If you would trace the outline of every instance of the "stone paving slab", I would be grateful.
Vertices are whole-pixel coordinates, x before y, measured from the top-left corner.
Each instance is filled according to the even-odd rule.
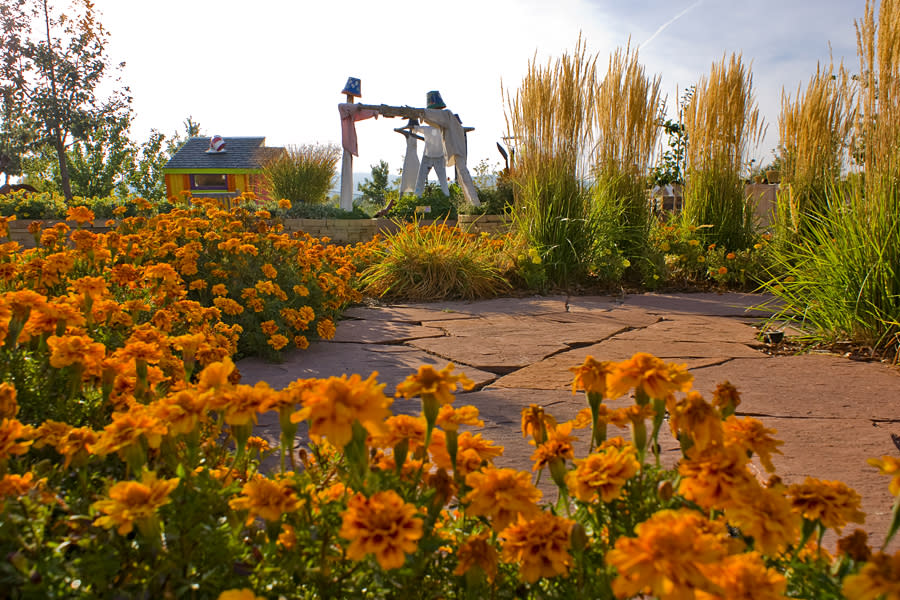
[[[582,310],[610,304],[622,304],[635,308],[643,309],[656,314],[693,314],[707,316],[724,316],[739,317],[756,316],[765,318],[777,312],[777,307],[774,303],[774,297],[767,295],[729,292],[729,293],[648,294],[628,295],[621,299],[599,296],[590,296],[571,298],[570,303],[571,310]],[[769,302],[772,306],[764,307]]]
[[[419,306],[364,307],[359,306],[346,309],[342,315],[345,319],[360,319],[372,321],[396,321],[417,324],[429,321],[453,319],[469,319],[475,315],[448,309],[444,310],[435,306],[430,308]]]
[[[444,336],[445,332],[441,329],[430,326],[423,326],[401,321],[361,320],[344,320],[337,323],[335,335],[331,342],[345,342],[379,344],[398,344],[415,339]]]
[[[734,318],[718,317],[698,317],[694,315],[672,315],[646,327],[640,328],[617,335],[615,339],[639,342],[657,341],[661,340],[679,342],[725,342],[756,346],[762,345],[758,337],[759,331],[754,327]]]

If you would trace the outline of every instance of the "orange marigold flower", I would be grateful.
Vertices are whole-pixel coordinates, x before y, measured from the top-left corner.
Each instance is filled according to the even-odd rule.
[[[103,455],[124,451],[132,446],[139,443],[142,437],[146,440],[147,444],[150,448],[158,448],[164,435],[168,434],[168,429],[166,425],[151,413],[148,407],[137,405],[132,407],[126,412],[113,413],[111,422],[102,431],[96,444],[93,448],[94,454]]]
[[[0,501],[9,498],[17,498],[28,494],[39,482],[34,480],[34,474],[29,471],[23,475],[11,474],[4,475],[0,480]]]
[[[381,429],[383,421],[390,413],[388,407],[393,401],[382,393],[385,384],[376,383],[377,372],[373,372],[365,381],[358,375],[334,377],[318,381],[314,387],[303,392],[302,409],[291,416],[291,422],[309,420],[310,434],[317,441],[322,437],[327,438],[330,443],[341,449],[351,440],[353,422],[358,421],[372,433],[378,433]]]
[[[502,556],[504,561],[518,563],[520,577],[524,582],[533,583],[542,577],[553,577],[567,574],[572,565],[572,557],[569,552],[570,544],[570,536],[574,521],[545,512],[539,512],[530,520],[525,518],[520,514],[517,521],[502,531],[500,535],[502,541]]]
[[[420,365],[417,374],[409,376],[397,386],[396,396],[408,398],[430,394],[442,405],[452,403],[454,399],[453,392],[459,387],[468,390],[474,388],[474,383],[461,373],[457,375],[451,374],[455,367],[452,363],[448,363],[446,367],[439,371],[430,365]]]
[[[289,210],[291,207],[291,201],[287,199],[280,199],[278,202],[278,207],[283,210]]]
[[[709,521],[701,514],[688,509],[659,511],[635,527],[636,537],[621,537],[617,539],[614,549],[607,553],[607,563],[615,567],[619,574],[613,582],[613,590],[617,597],[632,597],[644,594],[665,598],[693,598],[695,590],[716,589],[704,574],[704,570],[719,563],[728,555],[727,536],[724,525]]]
[[[481,434],[476,434],[468,431],[459,435],[457,442],[458,447],[457,454],[457,473],[461,476],[481,468],[484,463],[491,464],[495,458],[502,455],[504,450],[502,446],[497,446],[490,440],[483,438]],[[452,469],[452,462],[446,444],[446,434],[440,430],[436,430],[433,435],[429,451],[434,462],[438,467],[448,470]]]
[[[456,553],[458,563],[454,575],[463,575],[474,567],[480,569],[487,577],[488,581],[493,582],[498,570],[498,552],[490,541],[490,532],[484,532],[471,535],[462,543]]]
[[[380,448],[392,448],[404,440],[409,442],[408,452],[414,452],[424,445],[426,428],[425,418],[408,415],[394,415],[384,421],[384,431],[378,435],[372,437],[372,446]]]
[[[790,545],[795,544],[800,530],[800,516],[793,511],[790,500],[784,495],[784,487],[779,485],[772,488],[757,487],[741,502],[736,502],[725,509],[725,514],[730,523],[738,527],[743,534],[754,539],[754,548],[767,556],[776,557]]]
[[[588,356],[580,367],[573,367],[568,369],[575,374],[572,384],[572,391],[574,395],[579,388],[588,393],[597,393],[605,397],[607,390],[607,378],[611,371],[614,363],[607,361],[597,361],[592,356]]]
[[[766,427],[758,420],[750,417],[738,418],[732,415],[723,424],[726,444],[733,444],[747,451],[752,452],[758,455],[763,466],[770,473],[776,471],[771,459],[771,454],[783,454],[778,447],[784,443],[771,436],[778,431]]]
[[[224,390],[218,390],[210,400],[210,408],[214,410],[224,410],[226,423],[233,426],[249,425],[257,423],[257,414],[268,411],[270,405],[277,402],[278,393],[265,382],[258,382],[255,386],[243,385],[236,385]]]
[[[347,508],[343,515],[339,536],[351,542],[347,550],[347,556],[354,560],[361,560],[372,553],[382,569],[391,569],[401,567],[405,561],[405,555],[416,551],[419,539],[423,536],[422,519],[418,518],[416,506],[405,502],[393,489],[375,493],[369,499],[359,492],[349,499]]]
[[[717,274],[720,275],[724,275],[728,273],[728,269],[724,266],[720,266],[717,270]]]
[[[296,492],[291,486],[291,482],[287,480],[277,481],[258,475],[243,486],[240,496],[229,501],[229,506],[235,510],[248,510],[247,524],[251,524],[256,517],[260,517],[267,521],[278,521],[283,514],[296,511],[302,503],[297,497]]]
[[[889,486],[890,493],[895,496],[900,496],[900,459],[892,456],[884,455],[881,459],[871,458],[867,460],[867,464],[879,469],[880,474],[892,476]]]
[[[672,408],[671,413],[670,425],[674,435],[677,437],[682,434],[690,437],[694,446],[698,451],[702,451],[714,445],[721,445],[723,440],[723,428],[720,414],[712,405],[705,401],[701,394],[695,391],[691,391],[682,399],[677,401]]]
[[[211,363],[205,367],[199,376],[198,389],[202,391],[224,387],[230,385],[229,378],[235,370],[235,366],[231,358],[226,356],[222,361]]]
[[[678,391],[687,392],[691,387],[693,376],[686,370],[686,366],[667,363],[647,353],[637,353],[630,359],[620,363],[615,363],[612,367],[612,371],[607,377],[607,394],[609,398],[617,398],[623,395],[633,388],[641,390],[650,398],[663,399],[673,392]]]
[[[229,298],[218,297],[213,299],[213,304],[223,312],[228,315],[234,316],[243,313],[244,307],[237,302]]]
[[[288,338],[280,334],[276,334],[269,337],[266,343],[273,347],[274,350],[278,351],[285,347],[289,342]]]
[[[891,556],[881,552],[875,553],[857,574],[846,576],[843,582],[842,593],[850,600],[873,600],[881,598],[888,600],[895,600],[900,599],[900,550]]]
[[[277,325],[274,320],[269,320],[260,323],[260,326],[264,334],[268,335],[272,335],[276,333],[279,329]]]
[[[15,418],[4,418],[0,423],[0,463],[13,455],[21,455],[27,453],[30,445],[35,434],[34,428],[28,425],[23,424]]]
[[[637,458],[637,450],[633,445],[629,444],[619,448],[611,445],[605,446],[585,459],[575,460],[576,469],[567,475],[567,484],[571,493],[582,502],[593,502],[598,495],[603,502],[608,503],[618,498],[627,481],[639,472],[641,465]]]
[[[261,596],[256,596],[252,590],[248,588],[243,588],[239,589],[233,589],[222,591],[216,600],[266,600],[266,598]]]
[[[707,570],[710,580],[722,591],[714,593],[697,589],[696,600],[784,600],[787,583],[786,578],[774,569],[767,568],[762,555],[758,552],[746,552],[725,557],[722,562]]]
[[[688,451],[688,458],[679,464],[678,471],[682,477],[679,487],[680,493],[703,508],[721,510],[742,502],[746,496],[746,491],[758,488],[758,484],[747,468],[747,456],[743,451],[733,446],[721,447],[714,446],[702,451],[695,448]]]
[[[474,406],[468,405],[455,408],[451,405],[443,405],[440,409],[436,421],[436,425],[447,431],[456,431],[460,425],[476,426],[483,427],[484,422],[478,418],[479,412],[478,408]]]
[[[860,510],[861,498],[857,492],[842,482],[821,480],[811,477],[807,477],[803,484],[792,484],[788,489],[788,495],[791,499],[794,510],[810,521],[819,521],[825,528],[834,529],[839,533],[848,522],[863,524],[865,520],[865,514]]]
[[[297,538],[295,528],[289,524],[285,523],[282,530],[277,539],[277,544],[287,551],[293,550],[297,542]]]
[[[317,332],[320,337],[327,340],[333,338],[336,332],[334,322],[330,319],[326,318],[321,320],[317,325]]]
[[[522,410],[521,421],[521,426],[523,437],[532,436],[534,444],[538,445],[544,442],[548,436],[548,431],[554,429],[557,425],[556,419],[544,411],[542,406],[536,404],[532,404]]]
[[[713,394],[713,404],[724,416],[730,416],[741,402],[740,394],[734,385],[727,380],[718,384]]]
[[[91,210],[84,206],[76,206],[74,207],[70,207],[67,211],[66,220],[73,221],[80,225],[94,220],[96,215]]]
[[[853,560],[859,562],[864,562],[870,560],[872,554],[868,542],[868,533],[861,529],[856,529],[853,533],[838,540],[837,545],[837,550],[838,554],[844,554],[848,556]]]
[[[305,336],[301,335],[294,336],[294,343],[297,348],[302,349],[307,349],[309,346],[309,341]]]
[[[219,297],[228,295],[227,287],[223,284],[219,283],[212,286],[210,292],[215,296]]]
[[[265,263],[261,269],[264,275],[270,279],[275,279],[278,274],[277,270],[269,263]]]
[[[19,406],[17,400],[17,391],[13,383],[3,382],[0,385],[0,418],[13,418],[19,413]]]
[[[69,289],[86,297],[89,297],[96,300],[103,297],[108,294],[108,285],[105,279],[102,277],[85,276],[71,282]]]
[[[169,494],[179,485],[179,479],[157,479],[155,471],[144,471],[141,482],[130,481],[120,482],[111,487],[109,491],[109,499],[98,501],[92,504],[93,508],[104,514],[96,519],[93,524],[107,528],[116,527],[119,535],[126,535],[132,531],[134,526],[153,519],[157,509],[170,501]]]
[[[75,364],[82,364],[86,366],[93,366],[98,365],[106,355],[106,349],[104,345],[85,335],[71,335],[57,336],[53,335],[47,338],[47,344],[51,351],[50,364],[55,368],[62,368]]]
[[[532,484],[529,474],[511,469],[501,469],[491,468],[481,472],[471,472],[466,477],[466,483],[472,490],[461,500],[468,505],[467,512],[472,515],[488,517],[494,530],[499,532],[506,528],[520,515],[529,518],[541,511],[536,504],[543,494]]]
[[[571,435],[572,428],[572,424],[565,424],[553,429],[548,432],[548,439],[537,447],[531,458],[534,463],[533,470],[536,471],[546,466],[555,459],[571,460],[574,459],[574,449],[573,442],[577,441],[577,437]]]

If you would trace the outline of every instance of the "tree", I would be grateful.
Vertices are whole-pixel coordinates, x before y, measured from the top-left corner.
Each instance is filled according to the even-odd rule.
[[[157,130],[151,130],[148,140],[134,149],[134,168],[130,169],[126,177],[128,185],[133,193],[148,200],[160,200],[165,198],[166,190],[163,169],[170,159],[188,139],[200,135],[200,125],[189,116],[183,122],[184,130],[184,137],[176,131],[169,137]]]
[[[26,156],[30,150],[34,139],[34,124],[22,113],[19,99],[12,90],[1,90],[0,95],[0,172],[5,175],[4,184],[9,184],[9,177],[22,174]]]
[[[73,196],[66,153],[68,148],[78,141],[89,141],[92,133],[106,124],[110,118],[121,118],[122,114],[129,111],[131,99],[127,87],[115,91],[105,98],[98,97],[97,88],[106,80],[110,66],[106,51],[108,34],[99,21],[91,0],[70,0],[68,15],[46,0],[5,0],[0,7],[0,84],[3,94],[11,93],[21,100],[22,112],[35,123],[35,144],[49,145],[56,155],[62,192],[69,201]]]
[[[134,166],[134,145],[128,137],[128,131],[131,121],[130,114],[118,115],[111,115],[84,139],[75,139],[66,152],[66,159],[69,172],[72,194],[84,197],[104,197],[112,195],[114,190],[118,190],[123,195],[127,195],[126,175]],[[61,173],[55,168],[54,179],[62,188]]]
[[[389,164],[382,159],[378,165],[371,165],[371,169],[372,179],[366,179],[363,183],[359,184],[358,189],[364,199],[376,205],[383,205],[387,194],[390,188],[389,179]]]

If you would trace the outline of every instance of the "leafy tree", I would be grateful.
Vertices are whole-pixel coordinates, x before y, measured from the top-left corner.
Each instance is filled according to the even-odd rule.
[[[126,172],[131,171],[134,163],[134,145],[128,137],[128,130],[131,120],[130,114],[109,117],[96,129],[83,139],[76,139],[67,151],[66,156],[71,185],[71,190],[74,195],[85,197],[104,197],[112,195],[114,190],[118,190],[121,195],[127,195]],[[62,188],[61,173],[55,168],[54,181]]]
[[[56,154],[61,189],[68,200],[73,196],[66,154],[69,147],[77,141],[89,141],[92,132],[103,127],[109,118],[118,116],[127,111],[131,101],[127,87],[115,91],[105,98],[99,98],[97,91],[99,86],[106,81],[110,66],[106,51],[108,34],[99,21],[91,0],[70,0],[68,13],[64,13],[48,0],[5,0],[0,6],[0,86],[4,94],[11,93],[20,99],[23,113],[35,123],[35,143],[49,145]]]
[[[651,170],[650,175],[651,184],[661,186],[675,183],[684,184],[684,164],[687,135],[684,123],[668,119],[660,125],[668,136],[668,143],[669,149],[663,153],[658,164]]]
[[[184,130],[184,136],[176,132],[169,137],[155,129],[151,130],[148,140],[136,147],[134,153],[134,168],[130,169],[126,177],[128,185],[133,193],[148,200],[158,200],[165,199],[166,191],[163,169],[170,159],[188,139],[200,135],[200,125],[189,116],[183,122]]]
[[[0,171],[5,177],[4,184],[9,183],[9,177],[22,174],[26,156],[31,148],[34,136],[34,124],[22,113],[20,98],[10,89],[0,90]]]
[[[386,161],[381,160],[378,166],[372,164],[371,169],[372,179],[366,179],[363,183],[359,184],[358,189],[364,200],[370,202],[375,205],[383,205],[390,187],[389,178],[389,166]]]

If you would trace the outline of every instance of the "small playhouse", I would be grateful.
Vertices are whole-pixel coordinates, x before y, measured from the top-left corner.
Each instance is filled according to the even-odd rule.
[[[173,155],[164,168],[164,173],[167,197],[180,198],[183,193],[188,192],[195,197],[206,197],[228,200],[246,192],[252,192],[265,199],[265,190],[262,184],[261,173],[264,164],[286,152],[282,147],[265,147],[265,137],[228,137],[214,136],[191,138]]]

